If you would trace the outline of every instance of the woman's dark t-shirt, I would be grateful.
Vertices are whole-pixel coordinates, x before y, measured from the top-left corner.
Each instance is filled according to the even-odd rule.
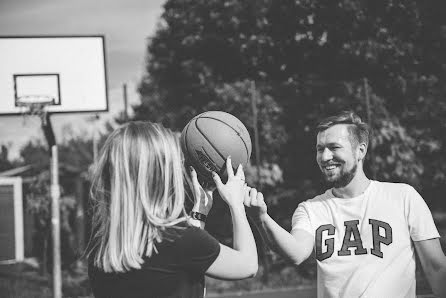
[[[130,298],[134,297],[157,298],[192,298],[203,297],[204,289],[204,274],[217,257],[220,251],[219,242],[205,231],[195,227],[187,227],[173,230],[167,239],[156,245],[158,253],[153,252],[152,256],[146,259],[140,269],[136,269],[123,273],[106,273],[92,265],[91,258],[89,262],[89,268],[88,272],[93,293],[96,298]]]

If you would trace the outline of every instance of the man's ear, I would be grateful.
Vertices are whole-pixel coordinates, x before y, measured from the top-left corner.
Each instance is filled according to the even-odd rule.
[[[358,156],[358,160],[364,160],[367,152],[367,147],[368,147],[366,143],[359,143],[357,149]]]

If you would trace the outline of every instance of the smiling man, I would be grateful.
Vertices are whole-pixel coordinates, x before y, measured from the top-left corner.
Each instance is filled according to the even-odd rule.
[[[366,152],[366,145],[368,142],[368,129],[362,122],[355,125],[336,124],[336,119],[333,120],[329,119],[325,122],[321,123],[318,127],[317,144],[316,148],[317,154],[317,161],[325,180],[335,188],[345,188],[353,179],[357,173],[362,174],[359,178],[368,184],[367,179],[362,171],[362,161]],[[358,173],[358,166],[361,168]]]
[[[330,187],[326,192],[300,204],[293,215],[291,234],[284,230],[267,214],[267,207],[261,195],[255,200],[245,202],[254,218],[262,234],[272,248],[297,265],[309,257],[314,250],[317,261],[318,289],[318,297],[416,297],[415,262],[415,249],[419,256],[424,270],[434,292],[440,297],[446,296],[446,258],[440,246],[439,236],[430,211],[422,198],[413,187],[406,184],[382,182],[371,180],[364,174],[363,167],[369,140],[369,129],[354,112],[344,112],[321,121],[317,128],[316,159],[324,178]]]

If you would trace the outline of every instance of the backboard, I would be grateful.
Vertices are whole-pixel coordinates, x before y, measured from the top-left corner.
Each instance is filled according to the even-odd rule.
[[[24,114],[29,108],[25,103],[29,101],[41,101],[46,102],[50,99],[50,104],[46,104],[44,108],[47,112],[56,113],[93,112],[108,111],[108,102],[105,51],[105,41],[103,36],[0,36],[0,115]]]

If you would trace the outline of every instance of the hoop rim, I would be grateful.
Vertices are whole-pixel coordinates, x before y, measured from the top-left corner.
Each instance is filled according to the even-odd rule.
[[[16,106],[26,107],[39,106],[43,106],[52,105],[55,103],[55,99],[53,96],[45,95],[24,95],[16,98]]]

